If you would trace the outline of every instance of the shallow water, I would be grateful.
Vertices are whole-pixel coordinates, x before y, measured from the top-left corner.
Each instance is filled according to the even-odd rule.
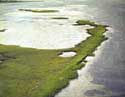
[[[65,1],[59,0],[47,0],[41,3],[29,2],[25,3],[21,2],[23,3],[0,3],[0,7],[3,6],[0,10],[0,20],[5,22],[6,20],[10,20],[11,22],[11,17],[7,17],[7,13],[11,14],[10,11],[16,11],[16,9],[21,8],[34,8],[55,7],[61,7],[68,8],[68,10],[73,10],[72,14],[68,12],[65,12],[75,19],[77,18],[82,19],[80,18],[92,20],[100,23],[107,24],[111,26],[110,30],[107,32],[106,36],[108,36],[109,40],[105,42],[100,46],[96,52],[96,56],[93,58],[88,58],[89,62],[87,63],[86,67],[79,71],[78,70],[79,75],[78,79],[76,79],[70,82],[69,86],[61,91],[56,97],[125,97],[125,50],[124,52],[125,46],[125,27],[124,29],[125,23],[125,4],[124,0],[68,0],[64,2]],[[31,20],[31,17],[24,17],[25,20]],[[53,1],[57,1],[55,2],[53,4]],[[16,22],[17,18],[15,18]]]
[[[82,4],[84,5],[85,3],[85,9],[89,9],[83,11],[88,12],[89,15],[92,15],[87,17],[88,18],[95,21],[102,23],[107,24],[111,26],[111,28],[107,28],[110,30],[105,35],[109,37],[109,40],[105,42],[100,46],[96,52],[96,56],[94,58],[90,57],[88,58],[89,62],[87,63],[86,67],[79,71],[78,70],[79,75],[78,79],[72,80],[67,88],[63,89],[60,93],[55,96],[58,97],[125,97],[125,50],[124,52],[125,46],[125,27],[124,29],[125,23],[125,2],[122,0],[98,0],[94,1],[90,0],[85,0]]]
[[[56,7],[44,8],[46,7],[40,8],[33,8],[36,9],[55,9],[59,10],[59,12],[49,13],[38,13],[19,11],[18,9],[22,7],[17,5],[21,4],[20,3],[16,5],[15,3],[12,5],[9,6],[15,6],[14,10],[4,13],[1,13],[3,16],[0,17],[4,19],[0,22],[2,25],[1,29],[7,29],[4,33],[0,33],[0,38],[1,36],[0,42],[1,44],[12,45],[18,45],[24,47],[36,48],[41,49],[59,49],[75,47],[75,45],[76,45],[87,38],[90,35],[86,33],[87,31],[85,30],[92,27],[90,26],[79,27],[73,25],[77,20],[77,16],[74,15],[79,15],[79,16],[83,13],[79,11],[79,12],[70,9],[70,6],[62,7]],[[55,17],[61,17],[59,16],[68,17],[69,19],[64,20],[54,19],[51,18]],[[3,4],[2,10],[7,10],[5,9],[8,4]]]
[[[66,58],[68,57],[72,57],[76,55],[78,53],[74,52],[70,51],[71,52],[61,52],[63,53],[58,56]]]

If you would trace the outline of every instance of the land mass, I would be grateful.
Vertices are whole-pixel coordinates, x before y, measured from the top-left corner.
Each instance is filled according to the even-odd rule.
[[[87,33],[91,35],[91,36],[77,45],[73,48],[56,50],[32,49],[34,48],[25,48],[17,46],[7,45],[0,45],[0,55],[1,53],[0,61],[2,61],[4,61],[0,63],[0,97],[52,97],[63,88],[67,86],[68,85],[70,80],[75,78],[78,76],[77,71],[79,69],[86,65],[82,63],[85,59],[88,56],[93,55],[93,53],[96,49],[103,41],[107,39],[104,34],[105,33],[107,29],[105,28],[108,26],[97,24],[93,22],[85,20],[79,20],[73,25],[76,26],[90,25],[95,27],[87,30]],[[77,55],[76,55],[72,57],[65,58],[59,57],[59,54],[63,52],[67,52],[70,51],[76,52]],[[6,56],[10,56],[2,60],[1,58],[6,57]]]

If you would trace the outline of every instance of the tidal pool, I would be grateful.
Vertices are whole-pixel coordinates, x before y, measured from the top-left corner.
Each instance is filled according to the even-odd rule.
[[[13,45],[17,45],[23,47],[35,48],[42,49],[58,49],[71,48],[73,47],[90,36],[90,35],[86,33],[87,30],[85,29],[94,28],[91,26],[85,25],[84,27],[76,26],[72,25],[75,23],[76,19],[76,17],[72,16],[72,11],[70,12],[70,9],[69,11],[65,8],[61,7],[63,8],[58,7],[59,13],[40,13],[24,12],[17,10],[13,12],[5,14],[7,19],[7,23],[6,21],[2,21],[4,25],[5,28],[3,29],[7,29],[4,33],[0,33],[0,38],[1,36],[0,43],[0,44]],[[55,20],[51,18],[58,16],[62,16],[62,14],[65,15],[70,18],[67,20]],[[70,13],[70,14],[67,15],[67,13]],[[57,9],[56,7],[55,10]],[[43,9],[45,9],[44,7]]]
[[[71,51],[67,52],[61,52],[63,53],[58,56],[63,57],[65,58],[66,57],[72,57],[76,55],[78,53]]]

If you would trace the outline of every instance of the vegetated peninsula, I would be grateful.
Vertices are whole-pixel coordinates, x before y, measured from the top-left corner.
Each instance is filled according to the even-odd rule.
[[[80,43],[73,48],[57,50],[45,50],[41,49],[25,48],[16,46],[8,45],[0,45],[0,93],[0,97],[52,97],[63,88],[67,86],[68,85],[70,80],[75,78],[78,76],[77,71],[79,69],[85,65],[85,64],[81,63],[86,60],[84,59],[88,56],[92,55],[95,50],[103,41],[107,39],[104,34],[107,30],[105,25],[96,24],[96,23],[86,20],[79,20],[73,25],[76,26],[80,26],[87,25],[94,26],[94,28],[88,29],[87,28],[87,33],[90,34],[90,37]],[[76,52],[76,56],[66,58],[60,57],[58,56],[63,52]]]

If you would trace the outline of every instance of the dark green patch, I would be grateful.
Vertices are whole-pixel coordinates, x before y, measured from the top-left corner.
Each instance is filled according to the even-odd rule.
[[[54,17],[51,19],[70,19],[67,17]]]
[[[7,30],[5,29],[0,29],[0,32],[5,32]]]
[[[96,24],[95,23],[88,20],[78,20],[75,25],[85,25],[96,26]]]
[[[43,10],[35,9],[19,9],[19,11],[25,11],[29,12],[42,13],[48,13],[59,12],[58,10],[48,10],[50,9],[46,10],[48,9]]]

